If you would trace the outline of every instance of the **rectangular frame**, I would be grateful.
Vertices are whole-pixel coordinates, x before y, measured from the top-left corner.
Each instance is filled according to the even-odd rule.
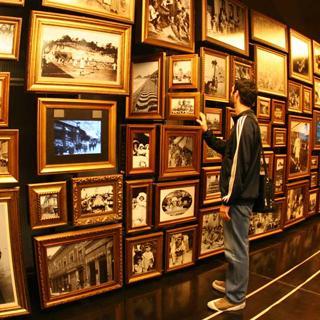
[[[205,163],[221,163],[222,161],[222,155],[221,155],[214,150],[209,147],[205,141],[203,141],[203,147],[202,162]],[[211,158],[209,153],[213,154]],[[223,139],[222,137],[218,137],[216,138]]]
[[[214,134],[218,135],[222,135],[223,123],[223,110],[219,108],[214,108],[204,107],[204,113],[206,116],[207,123],[208,127],[208,130],[211,130]],[[217,128],[214,128],[214,125],[212,125],[212,120],[211,122],[207,114],[211,114],[218,115],[219,120],[217,126]]]
[[[235,109],[228,107],[226,109],[226,118],[225,123],[226,121],[225,130],[225,139],[228,139],[229,135],[230,136],[232,129],[234,125],[233,117],[237,115],[236,114]]]
[[[310,172],[310,189],[316,188],[320,185],[318,184],[319,178],[319,172],[317,171],[312,171],[314,172]]]
[[[221,202],[221,194],[219,186],[221,167],[222,166],[216,166],[214,167],[206,167],[202,168],[201,181],[201,189],[202,203],[203,205],[214,204]],[[210,195],[209,196],[207,195],[208,191],[208,176],[210,175],[215,175],[216,177],[219,176],[218,182],[216,182],[218,186],[218,191],[216,191]]]
[[[307,214],[308,216],[312,215],[317,214],[319,210],[319,188],[315,188],[317,189],[309,190],[308,213]],[[315,204],[313,204],[311,200],[312,194],[314,198],[315,196]],[[312,209],[311,204],[315,206],[315,208],[313,208]]]
[[[286,123],[286,102],[284,101],[273,99],[272,100],[272,113],[271,120],[273,124],[278,125],[285,125]]]
[[[0,72],[0,90],[1,88],[0,97],[0,127],[7,127],[9,124],[9,106],[10,86],[10,73],[8,72]]]
[[[237,56],[231,56],[230,77],[230,89],[234,85],[236,80],[241,79],[249,79],[253,81],[255,81],[256,76],[255,73],[256,72],[255,67],[255,62],[251,61],[250,60],[241,58]],[[239,70],[239,67],[243,68]]]
[[[318,77],[314,77],[314,85],[313,89],[314,93],[314,98],[313,100],[314,104],[314,108],[319,109],[320,109],[320,78]]]
[[[302,107],[303,113],[310,114],[312,115],[313,103],[313,90],[311,87],[303,86],[302,91]],[[306,97],[308,96],[309,98]]]
[[[277,195],[285,193],[286,172],[287,155],[283,154],[275,154],[274,157],[274,164],[273,169],[274,169],[273,173],[274,185],[274,194]],[[282,160],[282,165],[278,164],[278,160]]]
[[[288,91],[287,110],[290,112],[302,113],[303,111],[303,101],[302,90],[303,86],[299,83],[294,81],[289,80],[288,83]]]
[[[195,120],[199,118],[200,106],[200,93],[198,92],[176,92],[172,93],[168,93],[167,115],[167,119],[174,120]],[[181,108],[181,112],[180,114],[176,114],[172,113],[172,101],[175,99],[187,99],[185,100],[192,99],[194,102],[194,108],[193,113],[189,113],[189,114]]]
[[[312,137],[313,145],[313,150],[320,150],[320,111],[318,110],[314,110],[313,113],[313,133]]]
[[[272,134],[271,129],[272,131],[271,123],[268,121],[264,121],[260,120],[258,124],[259,124],[261,136],[261,139],[263,148],[270,148],[271,146],[271,138]],[[262,127],[266,127],[266,135],[264,138],[264,135],[262,131],[261,130]]]
[[[273,148],[282,147],[286,147],[287,145],[287,129],[285,128],[273,128],[273,135],[272,144]],[[277,142],[277,136],[278,136],[280,135],[284,136],[283,137],[282,141],[284,142],[282,143]]]
[[[257,118],[260,119],[265,119],[270,120],[271,110],[271,99],[266,97],[261,96],[257,96]],[[266,108],[267,110],[265,111],[264,109]]]
[[[313,70],[315,75],[320,76],[320,43],[314,40],[312,40],[313,46]]]
[[[311,158],[311,162],[310,166],[311,170],[318,170],[319,166],[319,156],[317,155],[312,155]]]

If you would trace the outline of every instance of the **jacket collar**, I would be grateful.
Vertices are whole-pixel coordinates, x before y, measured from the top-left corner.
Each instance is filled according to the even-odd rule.
[[[255,114],[253,110],[251,109],[244,111],[237,115],[233,116],[232,116],[234,123],[236,123],[240,117],[247,115],[249,115],[250,114],[255,116]]]

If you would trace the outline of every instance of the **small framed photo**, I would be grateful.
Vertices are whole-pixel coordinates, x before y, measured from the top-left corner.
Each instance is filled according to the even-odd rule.
[[[201,141],[202,132],[200,126],[187,126],[163,125],[161,128],[161,139],[160,164],[159,179],[165,179],[175,177],[180,177],[191,176],[200,174]]]
[[[309,191],[308,211],[308,215],[312,215],[318,213],[319,209],[319,190],[318,188]]]
[[[311,157],[311,170],[318,170],[319,166],[319,157],[318,155],[314,155],[312,156]]]
[[[312,84],[313,71],[312,54],[312,43],[310,39],[290,28],[289,37],[290,35],[290,62],[289,67],[290,73],[290,77],[308,83]]]
[[[8,72],[0,72],[0,127],[7,127],[9,124],[9,101],[10,81],[10,73]]]
[[[198,238],[198,259],[206,258],[217,254],[223,252],[224,248],[223,223],[223,222],[219,215],[220,207],[216,206],[214,207],[200,209],[199,225]]]
[[[286,147],[287,143],[287,129],[285,128],[273,128],[273,146],[274,148],[279,147]]]
[[[313,102],[312,100],[313,96],[312,89],[311,87],[303,86],[302,95],[302,105],[303,113],[312,114],[312,108]]]
[[[14,183],[18,182],[19,178],[19,130],[13,129],[4,129],[0,131],[0,183]]]
[[[261,134],[261,137],[263,148],[267,148],[271,147],[271,123],[269,122],[265,122],[259,121],[259,125]]]
[[[197,218],[199,187],[199,180],[188,180],[186,181],[155,183],[155,197],[156,201],[155,208],[156,206],[155,215],[155,223],[156,227],[165,227],[182,223],[196,221]]]
[[[224,1],[214,0],[206,0],[202,2],[202,41],[207,41],[214,44],[247,56],[249,55],[249,45],[248,22],[248,8],[240,2],[236,0],[228,0]]]
[[[145,235],[132,237],[133,238],[126,238],[126,281],[128,284],[160,276],[163,270],[162,268],[163,260],[162,262],[163,250],[163,232],[158,232]]]
[[[110,169],[115,168],[116,164],[116,121],[116,102],[112,101],[98,100],[60,99],[58,98],[38,98],[38,174],[54,174],[66,172],[75,172],[104,169]]]
[[[302,91],[302,85],[296,82],[290,81],[288,83],[288,111],[300,113],[302,113],[303,109],[303,105],[302,98],[303,100]]]
[[[150,174],[155,172],[156,141],[156,125],[140,124],[128,124],[126,127],[126,141],[127,148],[126,161],[126,171],[127,175]]]
[[[204,140],[203,145],[203,155],[202,159],[203,163],[221,163],[222,161],[222,155],[217,152],[208,146],[206,142]],[[219,139],[223,139],[222,137],[218,137]]]
[[[310,189],[315,188],[319,187],[318,186],[319,174],[316,170],[315,172],[311,172],[310,175]]]
[[[164,118],[165,91],[165,64],[166,54],[163,52],[158,54],[147,56],[134,58],[131,65],[131,84],[130,88],[131,95],[126,98],[126,118],[129,119],[160,120]]]
[[[286,173],[286,169],[287,155],[281,154],[275,154],[274,157],[274,171],[273,175],[274,179],[274,191],[275,195],[283,194],[285,191]]]
[[[314,108],[320,109],[320,78],[314,77]]]
[[[15,188],[11,189],[0,189],[0,223],[1,227],[0,244],[0,256],[1,260],[0,269],[0,318],[6,318],[14,316],[27,316],[30,312],[30,308],[27,293],[27,284],[23,258],[23,251],[21,237],[21,227],[19,210],[18,206],[19,200],[19,188]]]
[[[285,227],[287,227],[297,223],[304,219],[308,211],[309,189],[309,180],[298,181],[293,183],[287,184],[287,214],[285,218]]]
[[[214,134],[218,135],[222,135],[222,131],[223,115],[222,109],[216,108],[211,108],[205,107],[204,109],[204,113],[206,116],[207,123],[208,127],[208,130],[211,130]]]
[[[122,210],[123,188],[123,176],[120,174],[113,174],[115,175],[98,176],[75,178],[72,179],[73,218],[73,224],[77,226],[84,226],[110,222],[117,222],[122,220]]]
[[[314,40],[313,41],[313,62],[314,74],[317,74],[315,75],[320,76],[320,44]]]
[[[221,166],[218,166],[214,167],[208,167],[202,168],[202,173],[201,180],[202,184],[201,188],[202,200],[202,205],[213,204],[221,201],[221,195],[219,183],[220,183],[220,176]]]
[[[314,110],[313,113],[313,150],[320,150],[320,111],[316,110]]]
[[[166,240],[165,255],[166,259],[165,264],[165,271],[168,272],[182,269],[195,264],[196,255],[197,233],[197,225],[194,225],[186,227],[173,229],[166,231]]]
[[[222,102],[229,102],[229,55],[224,53],[201,47],[200,49],[201,65],[201,91],[204,95],[204,100],[208,100]]]
[[[285,125],[286,121],[286,102],[284,101],[273,99],[272,100],[272,115],[271,120],[272,118],[272,123],[276,125]]]
[[[20,42],[22,23],[22,18],[5,16],[0,16],[1,33],[0,34],[0,59],[4,59],[19,60]]]
[[[231,131],[234,126],[234,122],[233,117],[235,117],[236,116],[235,109],[228,107],[226,109],[226,120],[225,133],[225,137],[227,140],[230,135]]]
[[[199,71],[198,62],[198,58],[199,58],[197,54],[188,54],[184,55],[173,55],[169,57],[169,82],[168,84],[169,90],[184,89],[198,89],[198,75]]]
[[[37,267],[41,302],[42,308],[47,308],[81,299],[122,287],[122,228],[121,224],[116,224],[112,225],[82,230],[76,230],[63,233],[34,237]]]
[[[168,100],[167,119],[178,120],[194,120],[199,118],[200,104],[200,93],[196,92],[185,92],[183,93],[177,92],[173,93],[168,93]]]
[[[257,99],[257,118],[262,119],[270,119],[271,111],[271,99],[266,97],[258,96]]]
[[[66,184],[65,180],[60,182],[30,184],[28,184],[29,194],[29,206],[30,222],[32,230],[36,230],[40,229],[56,227],[68,224],[67,209]]]
[[[1,0],[0,3],[1,4],[16,5],[24,6],[25,0]]]
[[[231,65],[230,86],[231,89],[237,80],[241,79],[245,79],[255,81],[255,62],[235,56],[231,56]]]
[[[153,210],[152,202],[153,196],[152,187],[153,179],[147,179],[145,180],[140,180],[126,181],[126,231],[128,234],[140,231],[146,231],[151,229],[152,225],[152,208]]]
[[[264,151],[264,154],[267,167],[268,174],[271,179],[273,176],[273,171],[274,165],[273,167],[274,159],[274,152],[272,151]],[[262,153],[261,152],[260,165],[261,165],[260,174],[264,174],[265,172],[264,168],[263,161]]]

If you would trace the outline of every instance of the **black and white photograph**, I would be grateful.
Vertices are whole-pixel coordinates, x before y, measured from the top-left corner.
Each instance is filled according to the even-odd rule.
[[[270,147],[271,145],[271,133],[270,128],[271,130],[270,124],[260,123],[259,124],[261,136],[261,139],[263,147]]]
[[[186,60],[174,61],[172,66],[173,70],[172,78],[172,82],[174,85],[181,84],[191,84],[192,82],[193,68],[193,60],[189,59],[191,60]]]
[[[309,203],[308,214],[314,214],[318,212],[318,199],[319,193],[317,188],[316,190],[310,191],[309,194]]]
[[[207,145],[204,141],[203,152],[203,162],[206,163],[216,162],[220,162],[222,161],[222,157],[219,153],[207,146]]]
[[[317,42],[313,40],[313,61],[314,73],[319,76],[320,74],[320,44]]]
[[[147,242],[142,242],[138,244],[134,244],[132,248],[132,273],[133,275],[137,275],[155,271],[156,265],[156,261],[157,253],[156,255],[157,247],[157,241],[149,241]]]
[[[214,195],[220,192],[220,186],[219,188],[220,178],[220,172],[216,173],[208,174],[206,177],[206,197],[209,197]]]
[[[0,22],[0,56],[4,54],[4,55],[13,54],[14,44],[15,31],[16,25],[12,23],[5,23],[1,21]]]
[[[142,168],[147,168],[150,166],[149,163],[149,149],[150,137],[149,133],[147,133],[137,132],[133,134],[132,149],[132,167],[133,169]]]
[[[131,228],[138,228],[143,227],[148,225],[147,220],[148,200],[147,191],[148,193],[147,187],[137,187],[132,189],[132,223]]]
[[[302,87],[301,85],[297,83],[289,82],[288,89],[288,109],[289,111],[302,112]]]
[[[195,99],[193,98],[172,98],[171,101],[171,109],[170,111],[171,115],[194,115],[195,113]]]
[[[239,63],[235,63],[235,81],[244,79],[249,80],[253,80],[252,77],[252,67],[244,64]]]
[[[8,150],[9,146],[9,142],[6,140],[1,140],[0,138],[0,175],[3,174],[8,174],[9,172],[9,167],[8,169],[9,162],[9,158],[8,160],[9,155]]]
[[[279,155],[275,155],[275,159],[274,176],[274,191],[276,194],[285,192],[284,191],[285,176],[286,164],[286,160],[285,155],[281,156]]]
[[[193,137],[183,136],[170,136],[169,138],[168,155],[168,168],[187,167],[188,167],[192,166],[193,162]]]
[[[222,133],[222,112],[216,112],[218,113],[210,112],[205,112],[206,118],[207,120],[208,130],[211,130],[216,133]],[[205,109],[208,110],[208,109],[209,108]]]
[[[305,197],[306,193],[304,189],[308,186],[296,186],[298,187],[288,189],[287,196],[287,217],[286,221],[287,223],[298,219],[303,218],[304,215],[306,211],[306,202],[307,204]]]
[[[59,212],[58,195],[57,193],[53,193],[51,194],[46,194],[40,195],[39,199],[40,205],[40,212],[41,216],[40,219],[41,221],[46,220],[56,219],[60,217]]]
[[[257,117],[260,118],[265,119],[269,119],[271,114],[271,99],[266,97],[258,96],[257,99]]]
[[[310,188],[314,188],[318,187],[318,172],[311,172],[310,177]]]
[[[278,210],[278,211],[266,213],[253,213],[250,215],[249,236],[253,236],[265,233],[267,233],[280,228],[281,226],[281,210]]]
[[[101,120],[54,120],[54,148],[56,156],[69,155],[78,155],[101,154]]]

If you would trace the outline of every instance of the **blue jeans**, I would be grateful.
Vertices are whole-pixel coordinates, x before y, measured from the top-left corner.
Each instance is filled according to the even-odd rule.
[[[225,256],[228,263],[228,268],[226,274],[226,296],[229,301],[236,304],[244,302],[248,285],[249,275],[249,242],[248,238],[249,226],[249,216],[252,210],[252,205],[231,205],[229,213],[231,219],[229,222],[224,221],[224,236]]]

